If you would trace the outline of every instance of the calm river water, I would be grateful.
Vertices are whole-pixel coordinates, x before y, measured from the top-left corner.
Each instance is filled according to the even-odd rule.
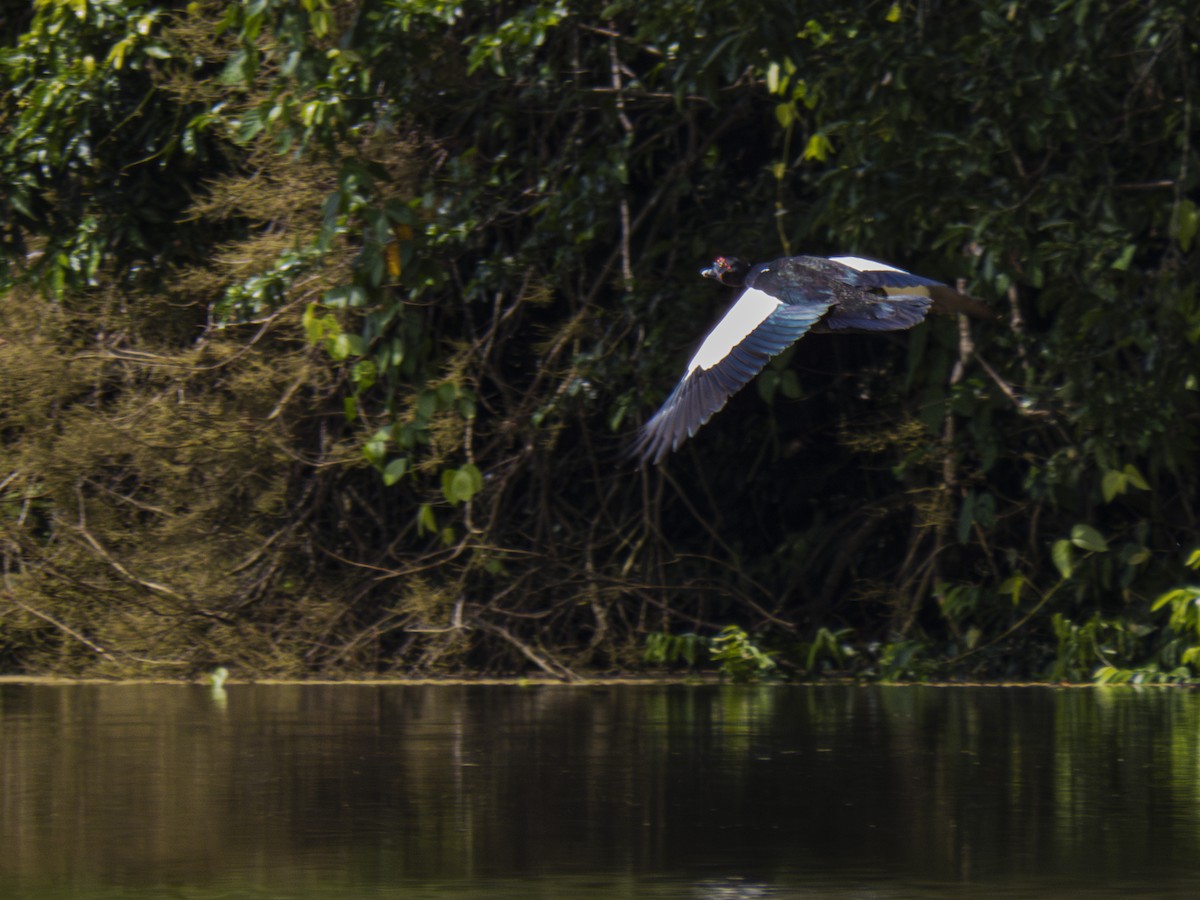
[[[192,685],[0,685],[0,898],[71,898],[628,897],[745,898],[806,897],[1200,897],[1200,694],[1176,690],[1001,688],[736,686],[229,686],[223,694]]]

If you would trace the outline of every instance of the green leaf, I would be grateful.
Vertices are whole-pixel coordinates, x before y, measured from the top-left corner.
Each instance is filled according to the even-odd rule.
[[[265,123],[259,109],[252,109],[243,116],[239,125],[235,132],[234,139],[236,143],[243,144],[248,143],[263,130]]]
[[[456,505],[458,501],[454,488],[454,478],[457,473],[457,469],[446,469],[442,471],[440,480],[443,497],[450,503]]]
[[[319,314],[319,306],[315,302],[308,305],[302,317],[302,324],[309,342],[316,344],[326,338],[340,333],[340,326],[334,317]]]
[[[383,479],[386,486],[393,486],[407,473],[409,461],[407,457],[399,457],[391,461],[384,470],[383,475]]]
[[[1178,588],[1166,592],[1157,597],[1151,607],[1151,611],[1156,611],[1167,605],[1177,601],[1186,601],[1191,599],[1192,595],[1188,589],[1184,588]]]
[[[427,503],[421,505],[417,516],[418,533],[422,535],[436,533],[438,529],[434,512],[432,506]]]
[[[475,493],[474,482],[469,472],[464,469],[459,469],[454,473],[453,480],[453,491],[456,498],[464,502],[470,500]]]
[[[133,44],[134,38],[130,35],[117,42],[112,46],[106,59],[107,63],[117,70],[119,70],[123,67],[126,55]]]
[[[762,400],[769,405],[772,401],[779,382],[780,376],[777,370],[772,367],[768,367],[761,372],[754,382],[756,390]]]
[[[780,92],[780,65],[776,62],[772,62],[768,67],[766,75],[766,84],[769,93],[776,94]]]
[[[367,297],[365,289],[359,285],[342,285],[326,292],[323,298],[323,304],[331,308],[338,308],[357,307],[365,305],[367,301]]]
[[[390,363],[392,367],[397,368],[403,363],[405,356],[405,348],[403,340],[399,338],[392,339],[390,350]]]
[[[378,466],[382,464],[387,452],[387,442],[383,440],[374,439],[363,444],[363,456],[373,465]]]
[[[1194,202],[1188,199],[1182,199],[1173,214],[1169,230],[1172,236],[1176,238],[1181,248],[1185,253],[1190,251],[1192,243],[1200,227],[1200,210]]]
[[[1002,583],[999,589],[999,593],[1003,595],[1007,595],[1011,597],[1013,605],[1019,605],[1020,597],[1025,580],[1022,575],[1018,574],[1009,577]]]
[[[1077,524],[1072,529],[1070,542],[1079,548],[1095,552],[1106,552],[1108,548],[1102,535],[1094,527],[1084,524]]]
[[[366,349],[366,343],[361,335],[344,333],[339,334],[330,342],[329,353],[334,360],[341,361],[351,356],[362,356]]]
[[[1127,560],[1127,564],[1131,566],[1139,566],[1149,561],[1152,557],[1151,551],[1145,547],[1141,547],[1131,552]]]
[[[1112,263],[1111,268],[1120,271],[1126,271],[1131,263],[1137,248],[1135,244],[1127,244],[1123,250],[1120,257]]]
[[[436,392],[428,389],[424,389],[417,395],[416,412],[418,419],[425,421],[429,420],[436,412],[437,404]]]
[[[1191,553],[1185,562],[1186,566],[1192,569],[1200,569],[1200,548],[1196,548]]]
[[[455,504],[471,500],[482,488],[483,484],[482,472],[473,464],[468,464],[459,469],[447,469],[442,472],[442,491],[448,502]]]
[[[1126,464],[1122,471],[1126,478],[1127,483],[1140,490],[1150,490],[1149,484],[1137,468],[1131,464]]]
[[[474,463],[469,463],[463,467],[461,471],[465,473],[470,478],[472,496],[478,493],[483,489],[484,479],[481,471]]]
[[[30,218],[36,217],[32,207],[29,204],[29,194],[24,190],[16,190],[9,194],[9,202],[17,211]]]
[[[378,371],[376,364],[372,360],[364,359],[355,364],[351,372],[351,379],[355,386],[356,392],[360,394],[370,389],[376,382]]]
[[[961,507],[957,530],[957,540],[959,544],[966,544],[970,536],[971,528],[974,522],[974,508],[976,496],[974,491],[969,491]]]
[[[1107,470],[1104,475],[1101,483],[1103,499],[1106,503],[1110,502],[1117,496],[1124,493],[1127,480],[1127,476],[1122,472],[1114,470]]]
[[[228,60],[222,72],[218,77],[219,82],[226,85],[247,84],[251,82],[258,65],[253,54],[248,53],[245,49],[239,49]],[[127,47],[122,47],[120,53],[115,53],[116,46],[114,52],[110,52],[110,60],[118,69],[123,62]]]
[[[1052,560],[1059,572],[1063,580],[1070,579],[1073,571],[1072,546],[1070,541],[1063,539],[1055,542],[1052,546],[1051,552]]]
[[[832,144],[828,137],[819,132],[812,135],[807,142],[803,155],[803,160],[815,160],[821,162],[825,161],[834,149]]]

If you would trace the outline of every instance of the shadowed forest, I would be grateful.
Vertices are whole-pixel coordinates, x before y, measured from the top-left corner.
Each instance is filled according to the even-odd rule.
[[[38,0],[0,12],[0,672],[186,677],[223,665],[244,676],[539,673],[566,679],[597,673],[716,671],[730,677],[1190,682],[1200,680],[1200,109],[1200,25],[1191,0],[796,2],[634,2],[385,0]],[[970,291],[997,312],[995,323],[934,317],[908,332],[810,336],[783,354],[663,465],[640,467],[628,451],[734,293],[697,274],[718,253],[759,261],[800,254],[869,256]]]

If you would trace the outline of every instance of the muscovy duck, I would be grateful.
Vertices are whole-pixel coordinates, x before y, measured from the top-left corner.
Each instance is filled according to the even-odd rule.
[[[708,334],[689,363],[685,375],[656,414],[642,426],[633,453],[657,464],[697,431],[727,400],[762,370],[768,361],[807,333],[896,331],[911,328],[923,320],[929,311],[949,314],[961,312],[989,320],[995,317],[985,304],[944,284],[874,260],[853,256],[830,257],[799,256],[782,258],[752,266],[737,257],[719,257],[700,274],[727,285],[745,288],[726,314]]]

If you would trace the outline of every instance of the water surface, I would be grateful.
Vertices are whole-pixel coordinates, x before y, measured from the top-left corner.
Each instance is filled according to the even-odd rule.
[[[1176,690],[750,686],[471,686],[231,685],[223,695],[192,685],[0,685],[0,897],[271,897],[719,897],[1200,896],[1200,694]]]

